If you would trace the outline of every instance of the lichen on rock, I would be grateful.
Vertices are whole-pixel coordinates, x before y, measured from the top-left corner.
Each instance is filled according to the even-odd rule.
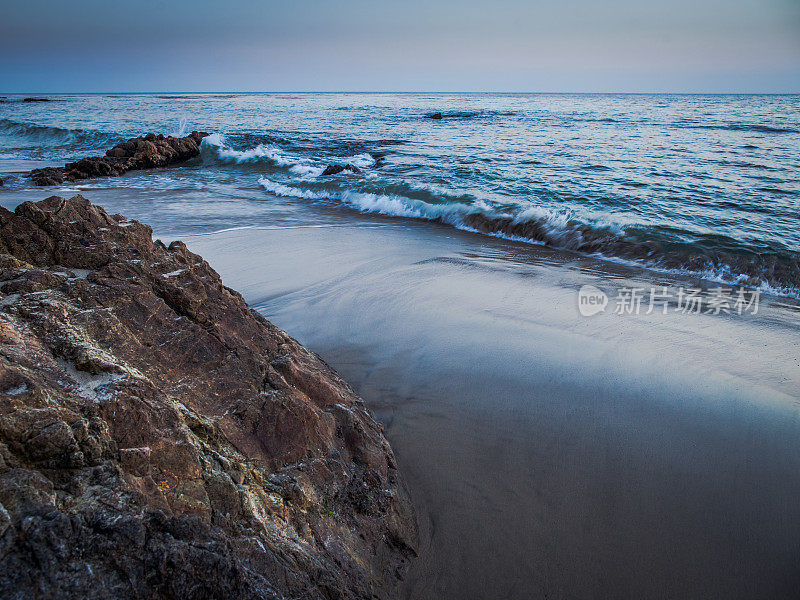
[[[377,422],[351,388],[317,356],[248,307],[240,295],[224,286],[210,265],[180,242],[153,242],[150,227],[106,212],[79,195],[67,200],[55,196],[38,203],[25,202],[13,212],[0,210],[0,598],[390,598],[417,546],[416,522],[390,446]]]

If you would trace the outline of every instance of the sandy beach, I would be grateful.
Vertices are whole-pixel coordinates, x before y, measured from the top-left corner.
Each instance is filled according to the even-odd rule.
[[[764,296],[757,315],[615,314],[611,309],[587,319],[578,313],[577,289],[591,283],[610,293],[625,286],[688,286],[698,283],[523,244],[492,239],[439,226],[373,217],[352,223],[236,230],[181,238],[220,272],[226,284],[241,291],[252,306],[318,353],[350,382],[383,422],[418,510],[423,547],[405,583],[406,598],[785,598],[800,586],[800,504],[800,420],[798,416],[800,373],[795,341],[800,320],[796,302]]]

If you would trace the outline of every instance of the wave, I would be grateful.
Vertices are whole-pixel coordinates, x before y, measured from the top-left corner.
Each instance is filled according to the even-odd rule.
[[[766,192],[772,194],[779,194],[784,195],[795,196],[800,195],[797,191],[784,189],[775,187],[759,187],[757,191]]]
[[[241,150],[233,149],[222,134],[215,133],[203,139],[201,146],[201,155],[205,158],[226,163],[240,164],[265,162],[284,167],[305,164],[309,162],[304,159],[290,156],[277,146],[266,144],[260,144],[254,147]]]
[[[747,124],[733,123],[721,125],[706,125],[689,123],[678,125],[684,128],[708,130],[718,130],[775,134],[800,133],[800,129],[787,127],[780,127],[757,124]]]
[[[309,178],[319,177],[331,161],[335,164],[351,164],[362,170],[376,165],[377,159],[369,153],[362,153],[346,157],[334,157],[327,161],[323,161],[297,155],[288,152],[274,144],[260,144],[256,146],[240,150],[231,147],[222,134],[213,134],[203,139],[201,146],[201,154],[205,160],[234,164],[265,164],[285,168],[294,174]]]
[[[732,124],[723,128],[735,131],[750,131],[764,133],[774,133],[778,134],[783,133],[800,133],[800,130],[795,128],[769,126],[763,125],[747,125]]]
[[[452,203],[435,205],[421,200],[395,194],[386,194],[348,190],[331,190],[325,189],[317,190],[286,185],[272,181],[263,176],[257,181],[265,190],[278,196],[317,200],[334,200],[339,201],[363,212],[373,212],[390,216],[410,217],[430,220],[439,219],[444,219],[460,210],[466,211],[470,209],[470,204]]]
[[[371,154],[367,153],[363,153],[361,154],[355,155],[348,158],[344,159],[346,163],[351,164],[359,168],[368,168],[376,164],[376,160]]]
[[[39,143],[46,143],[58,145],[81,144],[81,145],[102,144],[118,141],[119,136],[94,130],[70,129],[13,121],[5,118],[0,120],[0,135],[19,137]]]
[[[319,193],[312,190],[298,188],[275,182],[261,176],[258,181],[261,186],[266,190],[278,196],[320,200],[329,198],[329,194]]]
[[[705,236],[695,235],[695,239],[679,239],[691,237],[687,231],[680,236],[671,236],[655,227],[631,226],[624,227],[612,222],[582,218],[570,210],[554,210],[537,205],[520,210],[497,210],[482,202],[460,202],[432,203],[402,195],[346,190],[313,189],[277,183],[262,176],[258,181],[265,190],[278,196],[320,201],[337,201],[359,211],[439,222],[461,229],[507,239],[537,244],[672,273],[694,276],[717,282],[758,288],[773,294],[800,297],[800,254],[783,247],[753,247],[723,236]]]
[[[669,239],[662,232],[652,228],[619,228],[587,223],[565,214],[554,214],[538,209],[532,212],[525,211],[513,217],[472,213],[464,217],[464,224],[476,231],[514,239],[535,241],[550,246],[612,259],[622,259],[636,264],[728,283],[766,289],[796,296],[800,295],[800,255],[785,248],[773,248],[760,252],[730,238],[698,236],[690,242]]]

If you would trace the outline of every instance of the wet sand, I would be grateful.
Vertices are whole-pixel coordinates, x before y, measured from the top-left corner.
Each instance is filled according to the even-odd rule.
[[[692,282],[428,224],[373,218],[347,226],[246,229],[182,238],[220,272],[226,284],[242,292],[252,306],[320,354],[351,383],[383,421],[418,511],[422,549],[406,581],[404,597],[418,599],[793,598],[800,586],[800,314],[780,301],[763,300],[758,315],[728,316],[669,314],[579,316],[577,288],[590,283],[607,291],[626,285],[688,285]]]

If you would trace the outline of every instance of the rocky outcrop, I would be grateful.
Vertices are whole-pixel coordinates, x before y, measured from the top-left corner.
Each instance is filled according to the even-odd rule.
[[[360,173],[360,169],[354,165],[350,164],[344,165],[328,165],[324,170],[321,175],[325,176],[330,175],[335,175],[341,173],[345,171],[353,173]]]
[[[248,307],[239,294],[225,287],[211,266],[179,241],[168,246],[152,240],[150,227],[106,212],[78,195],[68,200],[54,196],[41,202],[21,204],[14,213],[0,208],[0,598],[229,599],[389,598],[416,548],[416,525],[391,448],[362,400],[318,357]]]
[[[77,180],[110,176],[119,176],[129,171],[167,166],[185,161],[200,155],[200,143],[207,133],[194,131],[188,136],[181,138],[151,134],[132,139],[118,144],[106,152],[106,156],[85,158],[58,168],[50,167],[32,170],[28,175],[34,184],[40,186],[54,185]]]
[[[427,116],[425,117],[430,119],[439,120],[443,119],[443,115],[440,111],[436,113],[431,113],[424,116]]]

